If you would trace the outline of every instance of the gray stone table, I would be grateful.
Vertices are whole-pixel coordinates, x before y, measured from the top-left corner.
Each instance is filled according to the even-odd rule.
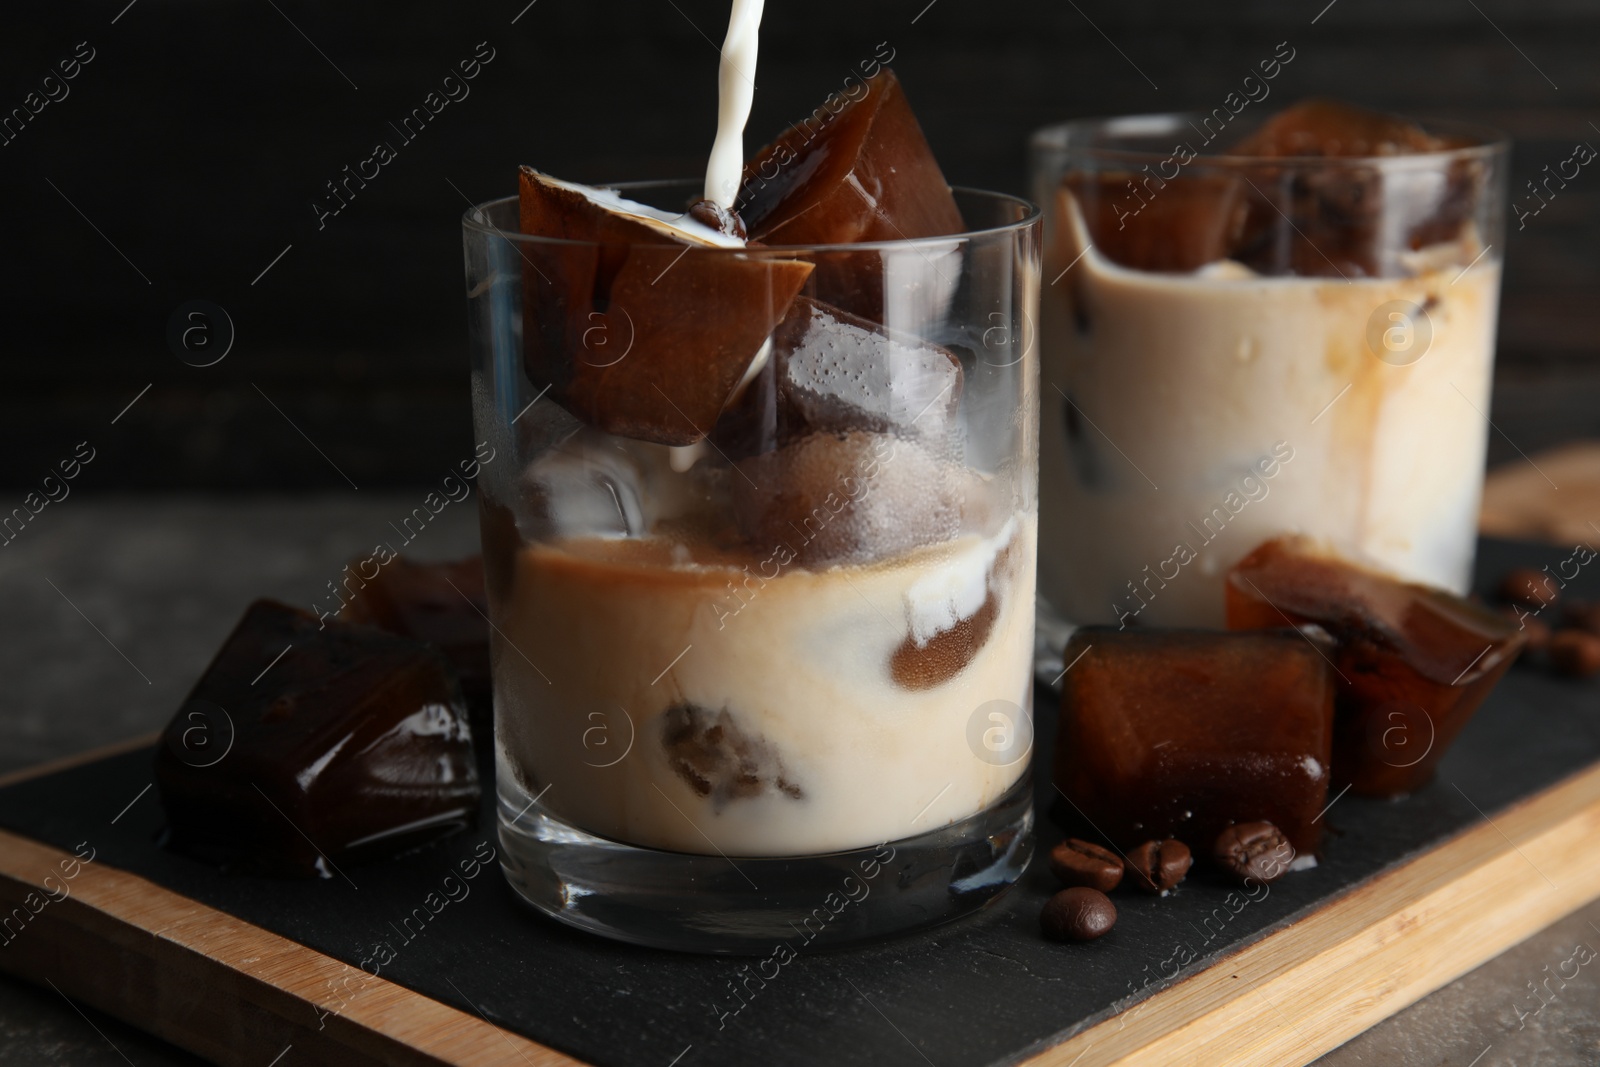
[[[46,508],[17,539],[0,550],[0,773],[158,729],[176,707],[244,606],[256,596],[271,596],[311,607],[348,559],[395,535],[388,525],[419,505],[423,493],[347,493],[323,497],[72,497]],[[1583,943],[1600,950],[1600,903],[1555,925],[1322,1058],[1321,1067],[1559,1067],[1600,1064],[1600,969],[1585,969],[1540,1012],[1519,1026],[1516,1010],[1535,1006],[1528,989]],[[201,1062],[181,1050],[43,988],[0,976],[0,1064],[187,1065]],[[420,558],[451,558],[477,551],[476,510],[471,501],[447,506],[407,549]]]

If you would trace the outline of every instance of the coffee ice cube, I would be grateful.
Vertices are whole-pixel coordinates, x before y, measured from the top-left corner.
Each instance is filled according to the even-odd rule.
[[[520,174],[521,228],[527,234],[568,242],[519,242],[523,259],[525,365],[535,389],[550,386],[552,399],[589,424],[609,433],[669,445],[689,445],[704,438],[813,268],[795,259],[738,253],[744,242],[683,215],[675,216],[622,198],[615,193],[562,182],[525,167]]]
[[[1311,98],[1274,113],[1260,127],[1229,150],[1229,155],[1283,158],[1330,157],[1339,158],[1397,156],[1438,151],[1448,146],[1446,141],[1399,117],[1325,98]]]
[[[1312,99],[1278,112],[1231,150],[1232,154],[1285,160],[1350,159],[1352,163],[1252,168],[1246,218],[1233,258],[1265,274],[1376,276],[1397,273],[1398,265],[1383,258],[1384,251],[1399,252],[1455,240],[1469,217],[1482,165],[1463,159],[1446,168],[1363,165],[1358,160],[1435,153],[1462,146],[1463,142],[1433,135],[1416,125],[1397,117],[1325,99]]]
[[[940,562],[929,561],[907,592],[906,603],[910,632],[890,656],[890,675],[899,687],[914,691],[939,687],[959,675],[987,644],[1000,614],[1003,598],[1009,594],[1020,572],[1014,522],[993,538],[983,541],[974,549]],[[970,495],[963,503],[972,505]]]
[[[1065,179],[1066,188],[1080,209],[1090,240],[1100,254],[1121,266],[1157,272],[1188,272],[1228,257],[1243,228],[1245,214],[1244,183],[1237,175],[1222,173],[1182,174],[1170,180],[1123,171],[1074,172]]]
[[[1300,854],[1314,853],[1322,832],[1318,817],[1327,803],[1334,709],[1333,676],[1323,652],[1307,636],[1290,629],[1244,633],[1087,627],[1075,631],[1065,650],[1061,719],[1054,764],[1055,782],[1078,815],[1126,850],[1153,838],[1177,837],[1195,851],[1209,850],[1218,833],[1231,823],[1268,820],[1280,827]]]
[[[913,436],[937,449],[948,441],[955,424],[962,386],[962,369],[958,357],[944,348],[887,330],[839,309],[800,296],[773,336],[784,434],[793,437],[813,432],[862,431]]]
[[[731,463],[775,449],[790,423],[794,421],[787,412],[781,418],[776,366],[770,347],[747,384],[735,396],[720,415],[708,438],[710,444]],[[805,298],[796,299],[796,305]]]
[[[401,556],[381,565],[373,579],[365,580],[364,559],[345,569],[362,583],[338,614],[343,621],[369,625],[438,648],[449,661],[466,697],[474,703],[488,700],[490,688],[488,607],[483,559],[478,555],[457,562],[420,563]]]
[[[1000,600],[993,592],[989,592],[976,611],[920,643],[909,634],[895,650],[890,659],[890,675],[901,688],[916,691],[937,687],[957,676],[986,644],[999,615]]]
[[[859,96],[834,95],[758,152],[746,164],[737,206],[753,238],[769,245],[834,245],[894,241],[952,235],[964,230],[961,213],[894,73],[886,68],[862,83]],[[877,252],[864,251],[818,256],[814,282],[817,298],[877,321],[884,321],[884,260]],[[935,284],[938,275],[918,279],[916,270],[902,271],[904,285]],[[954,267],[939,268],[933,253],[927,253],[930,272],[957,273]]]
[[[156,784],[168,819],[171,848],[236,871],[284,876],[335,877],[344,864],[404,851],[475,823],[481,791],[466,706],[439,651],[375,628],[324,618],[269,600],[252,603],[168,726],[156,754]]]
[[[1395,797],[1421,787],[1472,714],[1521,651],[1527,637],[1514,623],[1482,607],[1438,589],[1408,583],[1338,558],[1304,538],[1281,538],[1260,545],[1231,569],[1226,580],[1227,624],[1235,630],[1314,623],[1338,642],[1333,658],[1339,692],[1333,758],[1334,779],[1362,795]]]
[[[671,769],[699,796],[709,798],[718,809],[731,801],[774,793],[795,800],[803,799],[804,791],[792,780],[771,744],[761,737],[749,734],[726,708],[714,711],[686,702],[670,706],[661,717],[661,743]]]
[[[937,458],[911,440],[861,431],[812,434],[774,451],[739,461],[729,482],[738,523],[749,543],[762,551],[785,545],[804,566],[867,562],[898,554],[917,546],[949,540],[958,535],[961,519],[961,498],[957,467]]]
[[[1230,257],[1259,274],[1277,276],[1362,278],[1381,276],[1395,264],[1385,262],[1381,204],[1384,194],[1384,177],[1373,168],[1357,166],[1344,169],[1326,170],[1276,168],[1254,172],[1254,187],[1245,191],[1245,218]],[[1397,250],[1405,246],[1393,242],[1387,247]]]
[[[951,235],[962,230],[961,214],[896,76],[887,67],[862,83],[863,93],[854,99],[837,94],[759,151],[746,163],[737,208],[752,236],[768,244],[788,245],[845,244]]]

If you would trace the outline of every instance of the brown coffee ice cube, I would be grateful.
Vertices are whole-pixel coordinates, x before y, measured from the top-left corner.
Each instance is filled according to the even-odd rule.
[[[961,518],[961,494],[955,468],[912,441],[885,434],[851,431],[813,433],[774,451],[739,461],[729,482],[739,526],[748,542],[763,552],[785,545],[802,565],[815,567],[844,563],[863,563],[895,555],[920,545],[950,540],[958,534]]]
[[[170,847],[234,871],[283,876],[336,877],[346,864],[405,851],[476,822],[480,785],[465,703],[439,651],[372,627],[319,617],[271,600],[253,602],[168,726],[156,754],[156,784],[168,819]]]
[[[344,621],[370,625],[438,648],[449,661],[466,696],[473,701],[488,699],[490,688],[488,607],[482,556],[475,556],[456,562],[419,563],[401,555],[380,566],[371,581],[363,580],[338,615]],[[359,562],[346,569],[359,580],[367,573]]]
[[[810,115],[794,123],[746,163],[737,207],[753,239],[772,245],[833,245],[906,240],[959,234],[964,228],[961,213],[894,73],[885,68],[859,85],[860,95],[833,94]],[[877,321],[882,321],[884,266],[878,252],[819,256],[814,281],[817,298]],[[937,278],[906,278],[906,285],[932,284]]]
[[[961,232],[962,217],[896,76],[887,68],[862,83],[863,93],[854,99],[837,94],[753,155],[745,167],[737,208],[752,236],[768,244],[842,244],[939,236]]]
[[[1327,802],[1334,696],[1331,672],[1323,654],[1305,636],[1291,629],[1245,633],[1088,627],[1077,630],[1066,646],[1061,719],[1054,764],[1054,778],[1076,815],[1127,850],[1151,839],[1178,838],[1194,851],[1208,850],[1224,826],[1266,818],[1281,827],[1302,854],[1316,850],[1322,827],[1318,817]]]
[[[1253,188],[1247,190],[1246,218],[1232,257],[1263,273],[1355,277],[1398,273],[1398,264],[1383,259],[1383,251],[1412,250],[1457,239],[1471,212],[1482,167],[1469,159],[1452,163],[1442,184],[1433,168],[1403,168],[1383,164],[1383,158],[1440,152],[1464,146],[1464,142],[1436,136],[1398,117],[1326,99],[1311,99],[1282,110],[1228,151],[1232,155],[1285,160],[1282,166],[1264,165],[1245,169]],[[1303,162],[1348,159],[1349,164]]]
[[[1399,117],[1325,98],[1311,98],[1279,111],[1231,149],[1229,154],[1275,158],[1400,156],[1439,151],[1449,146],[1446,141]]]
[[[555,181],[525,166],[520,176],[520,220],[523,233],[572,243],[518,242],[524,281],[524,343],[526,372],[536,388],[551,387],[551,398],[588,424],[610,433],[666,445],[692,444],[707,434],[772,331],[812,271],[811,264],[794,259],[737,253],[738,239],[712,234],[701,224],[669,226],[618,210],[579,187]]]
[[[737,717],[727,709],[713,710],[688,702],[673,705],[663,713],[661,721],[661,743],[669,766],[697,795],[711,799],[716,809],[736,800],[777,794],[795,800],[804,799],[804,792],[788,772],[770,742],[744,728]]]
[[[1246,185],[1238,176],[1224,173],[1181,174],[1171,179],[1128,171],[1072,172],[1065,180],[1065,189],[1080,210],[1089,240],[1101,255],[1122,266],[1156,272],[1188,272],[1228,257],[1244,226]]]
[[[929,689],[942,685],[958,675],[986,645],[1000,614],[1001,598],[991,589],[977,610],[921,643],[909,634],[890,656],[890,676],[902,688],[914,691]]]
[[[1315,623],[1338,644],[1332,656],[1339,690],[1333,759],[1334,779],[1362,795],[1393,796],[1409,793],[1425,783],[1451,743],[1524,646],[1526,635],[1503,616],[1439,589],[1408,583],[1340,559],[1306,539],[1286,538],[1264,542],[1231,569],[1226,582],[1227,624],[1235,630]]]
[[[961,674],[986,646],[999,620],[1006,597],[1013,595],[1021,570],[1021,554],[1013,538],[996,553],[984,576],[983,597],[970,612],[938,620],[942,626],[930,632],[918,633],[916,628],[903,639],[890,656],[888,673],[899,687],[914,691],[931,689],[943,685]]]

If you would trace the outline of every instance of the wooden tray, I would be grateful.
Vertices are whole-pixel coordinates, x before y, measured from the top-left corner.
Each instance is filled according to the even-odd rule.
[[[154,846],[162,817],[152,789],[149,739],[0,781],[0,968],[43,982],[223,1064],[372,1063],[678,1065],[741,1063],[938,1064],[1303,1064],[1600,894],[1600,744],[1600,688],[1518,668],[1492,696],[1443,762],[1438,781],[1401,803],[1338,798],[1325,816],[1332,832],[1320,867],[1294,875],[1242,906],[1228,887],[1194,878],[1170,899],[1120,895],[1117,930],[1090,946],[1050,945],[1037,936],[1037,912],[1053,886],[1042,868],[980,916],[918,935],[831,953],[805,950],[764,981],[754,960],[687,956],[617,945],[574,932],[519,908],[490,863],[466,881],[461,868],[490,849],[488,806],[480,829],[395,861],[345,871],[351,878],[312,883],[226,877]],[[1512,563],[1554,564],[1566,551],[1487,543],[1483,569],[1496,574]],[[443,879],[453,873],[469,894],[438,907]],[[1048,752],[1054,716],[1040,703],[1039,743]],[[1041,774],[1040,814],[1055,795]],[[1041,818],[1041,847],[1061,835]],[[393,958],[372,966],[379,941]]]

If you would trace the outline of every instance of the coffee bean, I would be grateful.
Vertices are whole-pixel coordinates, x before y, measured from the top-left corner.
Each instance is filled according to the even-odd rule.
[[[1522,627],[1526,635],[1526,647],[1529,652],[1540,653],[1547,651],[1553,635],[1551,627],[1539,619],[1530,615],[1523,618]]]
[[[1499,613],[1522,630],[1526,637],[1526,651],[1531,654],[1541,653],[1548,647],[1552,634],[1551,627],[1532,611],[1514,606],[1506,606],[1499,609]]]
[[[1563,620],[1566,625],[1595,634],[1600,635],[1600,603],[1568,600],[1563,606]]]
[[[1600,637],[1583,630],[1567,629],[1555,633],[1550,639],[1548,647],[1549,662],[1556,672],[1572,677],[1585,678],[1600,672]]]
[[[1294,851],[1281,831],[1270,822],[1260,821],[1229,826],[1218,837],[1213,848],[1213,858],[1224,872],[1241,883],[1250,880],[1265,883],[1275,882],[1285,874],[1294,858]]]
[[[708,199],[700,199],[692,204],[688,213],[692,219],[725,235],[743,239],[747,236],[744,224],[740,216],[734,211]]]
[[[1127,852],[1126,867],[1131,885],[1148,893],[1164,894],[1183,880],[1192,864],[1192,856],[1187,846],[1174,838],[1158,841],[1152,840],[1135,847]]]
[[[1511,569],[1503,578],[1499,590],[1500,597],[1509,602],[1532,608],[1537,608],[1556,603],[1559,599],[1558,588],[1550,575],[1542,571],[1526,567]]]
[[[1120,883],[1124,872],[1122,859],[1114,853],[1100,846],[1075,838],[1071,838],[1052,847],[1048,859],[1050,868],[1063,885],[1088,887],[1103,892],[1110,892]]]
[[[1082,886],[1065,889],[1055,894],[1046,904],[1041,913],[1040,920],[1041,928],[1045,936],[1054,940],[1085,941],[1096,939],[1111,930],[1117,920],[1117,911],[1111,900],[1103,893],[1094,889]]]

